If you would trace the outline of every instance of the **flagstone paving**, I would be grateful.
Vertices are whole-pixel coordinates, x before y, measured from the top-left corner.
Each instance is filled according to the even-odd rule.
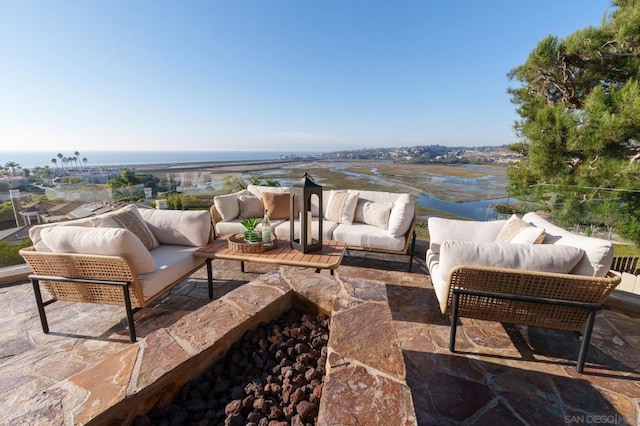
[[[346,257],[333,278],[325,271],[318,275],[311,270],[247,264],[247,273],[240,273],[238,262],[215,261],[215,301],[208,301],[205,270],[199,271],[153,305],[135,314],[139,340],[130,344],[122,307],[57,302],[47,307],[51,333],[45,336],[41,329],[29,283],[0,287],[0,424],[77,424],[131,421],[137,409],[167,400],[184,382],[218,356],[247,328],[292,306],[310,305],[332,314],[329,354],[319,424],[417,424],[424,425],[489,424],[499,425],[576,424],[638,424],[640,408],[640,318],[608,310],[598,314],[584,375],[574,371],[580,336],[572,333],[464,319],[458,330],[457,353],[448,352],[449,319],[441,314],[419,253],[412,274],[404,272],[404,258],[360,254]]]

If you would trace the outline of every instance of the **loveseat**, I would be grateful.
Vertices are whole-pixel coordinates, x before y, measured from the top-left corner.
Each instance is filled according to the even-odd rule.
[[[320,215],[318,199],[312,196],[312,232],[317,233],[318,223],[322,220],[322,239],[341,241],[345,243],[348,249],[361,250],[410,255],[409,272],[411,268],[415,241],[415,230],[416,220],[413,201],[410,194],[405,194],[376,191],[336,190],[323,190],[323,211]],[[216,236],[243,232],[242,219],[254,217],[263,218],[264,208],[268,211],[274,232],[278,238],[290,238],[290,211],[289,188],[252,185],[248,185],[248,189],[225,195],[216,196],[211,211]],[[299,230],[296,225],[294,238],[299,238]],[[297,208],[301,210],[301,199]]]
[[[432,217],[428,221],[430,244],[426,257],[432,283],[442,313],[451,314],[450,350],[454,351],[458,316],[572,331],[581,331],[583,336],[577,363],[577,370],[582,373],[596,312],[620,281],[620,277],[609,270],[613,259],[613,246],[610,241],[573,234],[551,223],[534,212],[525,214],[521,219],[514,215],[510,219],[486,222],[454,220]]]
[[[29,234],[34,246],[19,251],[34,273],[30,277],[33,284],[39,314],[44,332],[48,334],[49,330],[44,307],[55,300],[120,305],[125,306],[131,341],[137,340],[133,317],[134,310],[144,307],[203,266],[206,261],[193,255],[196,250],[210,241],[212,233],[209,211],[179,211],[138,208],[134,205],[128,205],[118,210],[93,217],[31,227]],[[51,297],[49,301],[43,302],[40,286],[41,283]],[[212,266],[207,262],[209,275]],[[211,286],[208,295],[213,296]]]

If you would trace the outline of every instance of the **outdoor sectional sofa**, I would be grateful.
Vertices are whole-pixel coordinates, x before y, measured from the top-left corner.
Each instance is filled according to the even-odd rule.
[[[528,213],[521,219],[514,215],[510,219],[485,222],[453,220],[434,217],[429,218],[430,247],[427,252],[426,259],[432,282],[442,313],[451,314],[450,350],[454,352],[458,316],[555,329],[583,332],[582,341],[577,360],[577,371],[582,373],[596,312],[620,281],[620,277],[609,270],[613,259],[613,247],[611,241],[577,235],[556,226],[535,213]]]
[[[339,190],[325,190],[322,197],[323,211],[321,216],[316,197],[312,197],[312,228],[315,236],[320,219],[322,222],[322,239],[340,241],[345,243],[349,249],[409,255],[409,272],[411,270],[415,241],[415,232],[416,219],[412,197],[408,194],[373,191]],[[274,232],[278,238],[290,238],[290,213],[289,188],[252,185],[248,185],[247,189],[227,195],[216,196],[211,211],[216,235],[241,233],[245,230],[241,222],[243,218],[255,217],[262,218],[264,209],[268,210]],[[296,225],[294,238],[299,238],[299,230]]]
[[[34,273],[29,277],[33,284],[39,314],[44,332],[48,334],[49,330],[44,307],[55,300],[120,305],[125,307],[132,342],[136,340],[133,311],[146,306],[203,266],[206,261],[193,255],[196,250],[210,241],[212,235],[210,214],[206,210],[192,211],[155,210],[128,205],[116,211],[92,217],[31,227],[29,234],[34,246],[19,251]],[[45,288],[51,297],[47,302],[43,302],[40,284]],[[209,297],[214,297],[210,286]],[[206,263],[210,274],[210,263]]]

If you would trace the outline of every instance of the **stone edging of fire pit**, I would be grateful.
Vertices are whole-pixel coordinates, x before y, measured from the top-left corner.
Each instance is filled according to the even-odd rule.
[[[415,425],[416,419],[410,390],[406,383],[406,372],[401,348],[397,340],[387,299],[385,282],[344,276],[338,271],[335,277],[300,268],[281,268],[277,271],[265,274],[182,318],[171,327],[156,330],[134,344],[68,379],[63,385],[72,397],[62,402],[75,424],[101,424],[130,423],[139,414],[145,413],[158,404],[168,403],[184,384],[199,375],[220,358],[248,330],[255,328],[258,324],[278,317],[291,308],[304,306],[331,315],[330,335],[328,347],[327,369],[317,424],[382,424]]]

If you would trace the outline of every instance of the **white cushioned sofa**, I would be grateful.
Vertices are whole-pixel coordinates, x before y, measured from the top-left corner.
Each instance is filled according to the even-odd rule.
[[[51,301],[60,300],[121,305],[125,306],[132,341],[136,340],[133,311],[147,305],[200,268],[205,264],[206,260],[193,256],[196,250],[210,241],[212,235],[210,214],[206,210],[196,211],[179,211],[138,208],[134,205],[129,205],[115,211],[92,217],[31,227],[29,234],[34,246],[19,251],[34,273],[30,277],[33,284],[44,333],[49,332],[44,306],[40,289],[41,283],[51,297]]]
[[[348,249],[365,250],[410,255],[409,271],[411,267],[415,240],[415,227],[416,221],[413,201],[410,194],[405,194],[376,191],[336,190],[324,190],[323,195],[323,211],[321,215],[316,197],[312,197],[312,229],[317,230],[319,220],[323,221],[323,239],[341,241],[346,243]],[[247,189],[234,193],[215,197],[211,212],[216,236],[244,232],[241,222],[243,218],[254,217],[263,218],[264,208],[268,210],[274,232],[278,238],[290,238],[289,205],[289,188],[252,185],[248,185]],[[296,225],[294,238],[299,238],[299,231]]]
[[[428,219],[430,244],[426,259],[435,293],[442,313],[451,314],[450,350],[454,352],[457,321],[459,316],[573,331],[583,332],[583,339],[577,361],[577,371],[582,372],[596,312],[620,281],[620,277],[609,270],[613,259],[613,246],[610,241],[573,234],[551,223],[532,211],[520,219],[514,215],[510,219],[486,222],[454,220],[434,217]]]

